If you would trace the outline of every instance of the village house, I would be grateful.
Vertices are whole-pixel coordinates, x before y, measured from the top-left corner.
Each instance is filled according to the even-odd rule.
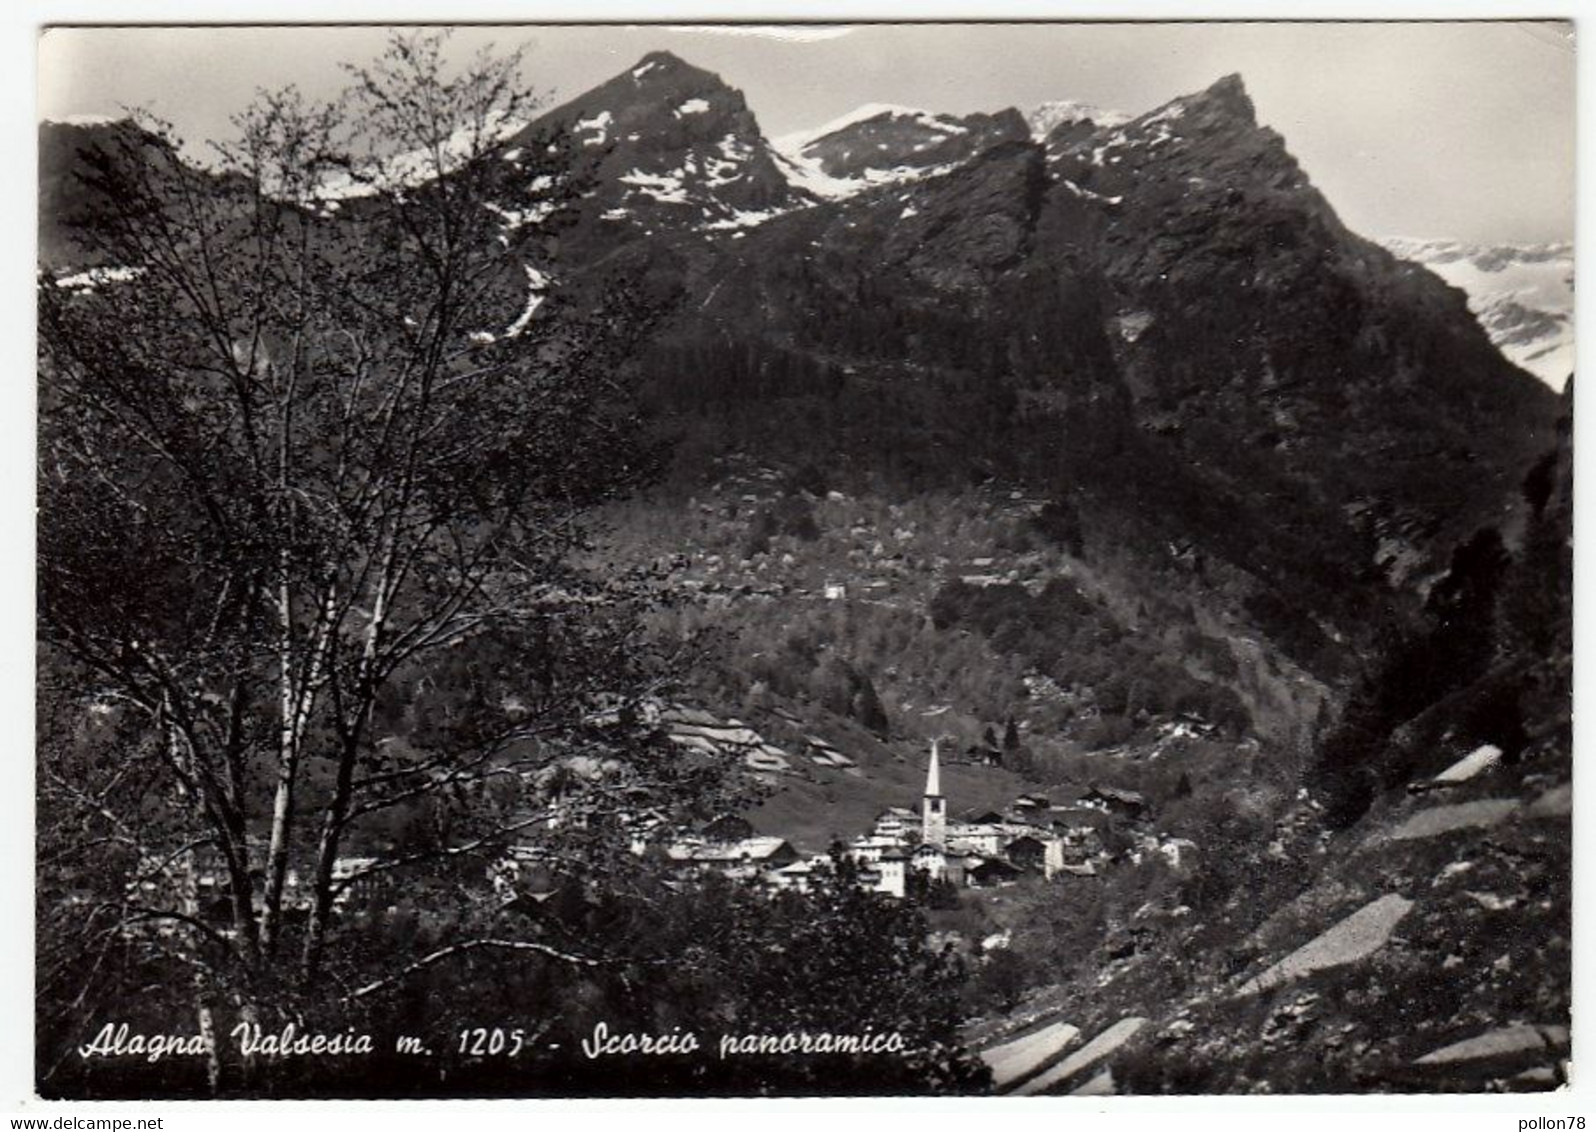
[[[1144,796],[1138,792],[1105,785],[1094,784],[1081,796],[1078,805],[1133,820],[1143,820],[1147,815],[1148,805]]]
[[[1134,838],[1128,857],[1132,864],[1139,865],[1148,860],[1161,859],[1169,868],[1177,870],[1182,868],[1183,862],[1188,865],[1192,863],[1192,855],[1197,847],[1195,843],[1185,838],[1164,838],[1152,833],[1137,833]]]
[[[690,871],[716,870],[731,876],[751,876],[787,866],[798,861],[799,855],[792,845],[782,838],[766,836],[749,837],[730,842],[714,841],[700,836],[680,838],[666,847],[666,856],[669,861]]]
[[[968,882],[970,887],[979,888],[987,888],[1015,883],[1023,874],[1023,870],[1001,858],[996,857],[982,860],[968,870]]]
[[[886,893],[900,899],[906,897],[909,860],[909,855],[900,849],[893,849],[883,854],[875,863],[875,870],[877,877],[876,890]]]
[[[909,855],[909,867],[918,872],[924,873],[932,881],[949,880],[949,858],[946,851],[930,844],[922,843]]]
[[[738,842],[754,837],[754,829],[748,820],[736,814],[721,814],[704,825],[699,831],[702,837],[709,841],[724,843]]]
[[[1010,826],[1003,824],[988,824],[968,825],[960,823],[950,829],[948,834],[949,846],[959,852],[985,857],[996,856],[1012,835]]]
[[[901,854],[903,846],[901,839],[885,837],[875,834],[857,836],[848,846],[849,855],[862,864],[874,865],[891,852]]]
[[[1040,872],[1044,870],[1044,862],[1046,854],[1046,845],[1041,839],[1030,835],[1024,835],[1011,840],[1003,850],[1004,856],[1010,864],[1019,869],[1030,872]]]
[[[765,874],[765,879],[774,889],[809,892],[812,878],[817,866],[816,859],[794,861],[772,870]]]
[[[878,816],[873,828],[874,835],[902,843],[910,832],[919,825],[919,816],[912,810],[901,807],[890,807]]]

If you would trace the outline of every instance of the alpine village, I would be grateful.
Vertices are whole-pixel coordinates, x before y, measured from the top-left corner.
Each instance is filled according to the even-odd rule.
[[[1568,247],[1448,248],[1350,231],[1234,75],[1135,115],[1066,102],[966,116],[876,105],[792,137],[768,139],[740,90],[672,53],[656,52],[552,109],[511,100],[516,62],[450,63],[443,36],[400,35],[336,104],[265,95],[210,158],[147,115],[41,124],[37,1085],[45,1097],[1458,1092],[1556,1089],[1567,1075],[1570,980],[1571,401],[1567,316],[1493,307],[1446,279],[1462,256],[1573,281]],[[773,1053],[787,1034],[820,1052]]]

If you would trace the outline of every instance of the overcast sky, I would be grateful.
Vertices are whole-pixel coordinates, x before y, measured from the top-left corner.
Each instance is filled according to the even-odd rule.
[[[1570,239],[1574,212],[1574,51],[1570,24],[1486,23],[1330,24],[1250,23],[1160,24],[884,25],[761,30],[751,27],[471,27],[458,30],[453,47],[463,56],[488,42],[528,46],[527,80],[554,103],[615,75],[649,50],[668,49],[743,90],[768,137],[815,125],[870,101],[959,113],[1070,98],[1137,114],[1231,72],[1241,72],[1263,122],[1275,128],[1350,226],[1365,233],[1517,242]],[[121,105],[145,105],[173,121],[188,140],[227,134],[229,115],[247,103],[254,89],[295,83],[311,93],[332,93],[341,83],[338,62],[367,60],[380,50],[386,31],[371,27],[54,29],[40,43],[40,117],[116,113]]]

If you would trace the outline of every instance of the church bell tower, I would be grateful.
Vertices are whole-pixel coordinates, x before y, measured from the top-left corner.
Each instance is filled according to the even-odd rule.
[[[938,749],[937,741],[933,740],[922,807],[922,843],[943,851],[946,847],[946,799],[941,795]]]

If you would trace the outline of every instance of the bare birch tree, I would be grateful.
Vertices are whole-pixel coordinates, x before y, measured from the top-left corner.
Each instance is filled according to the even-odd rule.
[[[511,842],[568,834],[708,786],[714,771],[669,758],[631,723],[626,704],[649,688],[625,584],[583,570],[584,515],[637,483],[649,464],[618,375],[650,312],[624,289],[582,285],[550,257],[564,208],[579,191],[559,140],[509,144],[531,107],[516,57],[480,57],[455,73],[438,35],[398,37],[337,102],[316,105],[292,91],[262,96],[203,168],[184,159],[163,125],[147,119],[115,149],[88,159],[107,209],[82,236],[95,265],[63,276],[40,274],[40,624],[46,659],[67,689],[69,726],[110,732],[88,758],[79,743],[41,742],[41,792],[72,819],[77,861],[98,838],[117,847],[130,894],[78,931],[111,931],[158,920],[161,945],[205,969],[209,993],[248,1009],[286,986],[366,995],[474,948],[541,949],[563,962],[594,963],[600,955],[459,931],[421,955],[387,955],[378,966],[340,958],[334,937],[348,892],[433,867],[481,869]],[[217,861],[225,923],[152,896],[184,856]],[[448,828],[347,862],[349,844],[424,811]]]

